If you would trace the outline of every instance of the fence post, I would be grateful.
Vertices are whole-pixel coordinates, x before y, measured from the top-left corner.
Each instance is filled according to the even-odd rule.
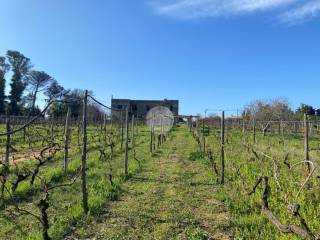
[[[53,143],[54,139],[54,114],[52,114],[51,121],[51,128],[50,132],[51,136],[51,140]]]
[[[23,130],[23,141],[26,142],[26,127],[24,127]]]
[[[151,122],[150,127],[150,150],[151,154],[153,151],[153,133],[151,124],[152,124]]]
[[[204,118],[202,121],[202,131],[203,145],[203,152],[207,151],[206,150],[205,136],[204,131],[204,127],[205,129],[204,124]]]
[[[89,209],[88,208],[88,197],[86,181],[86,169],[87,149],[87,102],[88,92],[89,91],[85,90],[85,94],[83,102],[83,123],[82,128],[83,126],[83,133],[82,131],[83,137],[82,135],[83,139],[82,145],[83,144],[82,148],[81,169],[82,191],[82,202],[84,213],[87,214]]]
[[[10,147],[10,140],[11,136],[10,131],[11,130],[10,125],[8,113],[6,113],[6,145],[5,158],[5,162],[3,172],[1,178],[2,178],[1,197],[3,197],[5,188],[5,185],[7,180],[7,176],[9,173],[9,169]]]
[[[160,140],[160,145],[162,145],[164,141],[164,116],[162,116],[160,120],[161,120],[160,125],[160,133],[161,131]]]
[[[154,126],[153,127],[153,149],[155,152],[156,148],[156,136]]]
[[[121,152],[123,150],[123,146],[124,136],[124,131],[123,116],[123,112],[121,109]]]
[[[157,150],[156,149],[156,145],[155,130],[155,125],[154,127],[155,123],[155,119],[153,114],[152,121],[152,135],[153,141],[152,139],[153,147],[153,151]]]
[[[242,119],[242,133],[245,133],[245,120],[243,116]]]
[[[131,131],[132,135],[131,139],[132,143],[131,141],[132,146],[132,150],[134,147],[134,128],[135,130],[134,126],[135,122],[135,118],[133,114],[132,115],[132,127]]]
[[[128,108],[126,108],[126,121],[125,125],[126,129],[126,134],[125,151],[124,165],[125,179],[129,178],[128,177],[128,145],[129,131],[129,127],[128,120],[129,122],[128,115]]]
[[[105,112],[104,114],[103,117],[104,115],[103,122],[103,130],[104,142],[106,145],[107,139],[107,115]]]
[[[80,117],[77,121],[77,142],[79,147],[80,145],[80,135],[81,131],[80,124],[81,124]]]
[[[153,123],[154,125],[153,120],[154,122],[153,115],[152,117],[150,123],[150,153],[154,152],[153,151]]]
[[[10,144],[11,144],[10,142],[11,138],[10,129],[11,131],[9,115],[7,113],[6,118],[6,147],[5,160],[5,164],[7,164],[9,166],[10,149]]]
[[[221,122],[221,176],[220,183],[223,184],[224,184],[224,179],[225,171],[224,173],[225,163],[224,149],[225,137],[225,120],[224,111],[222,111]]]
[[[281,141],[284,146],[284,125],[282,119],[280,122],[281,137]]]
[[[304,115],[304,149],[305,157],[305,161],[309,161],[309,130],[308,117],[306,113]],[[309,163],[306,163],[308,171],[309,174],[311,170],[310,165]]]
[[[255,117],[253,117],[253,144],[257,143],[256,142],[256,126]]]
[[[67,172],[68,158],[69,141],[69,137],[70,133],[69,126],[70,113],[70,109],[69,107],[67,113],[65,123],[64,142],[64,170],[65,174]]]

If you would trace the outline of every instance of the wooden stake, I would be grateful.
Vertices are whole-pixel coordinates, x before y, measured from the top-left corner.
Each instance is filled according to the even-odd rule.
[[[121,111],[121,152],[123,150],[123,146],[124,136],[124,131],[123,116],[123,111]]]
[[[256,125],[255,118],[253,118],[253,144],[257,143],[256,142]]]
[[[128,113],[128,109],[126,109],[126,121],[125,125],[126,131],[126,135],[125,150],[124,167],[125,177],[127,180],[128,176],[128,147],[129,131],[129,126]]]
[[[7,113],[6,118],[6,147],[5,158],[5,162],[6,166],[9,166],[10,151],[11,137],[10,130],[11,132],[10,122],[10,118]]]
[[[203,145],[203,152],[207,151],[206,150],[205,135],[204,131],[205,127],[204,126],[204,118],[202,121],[202,131]]]
[[[87,102],[88,92],[89,91],[85,90],[85,96],[83,102],[83,123],[82,128],[83,126],[83,133],[82,131],[83,136],[82,147],[81,170],[82,190],[82,202],[84,213],[87,214],[89,209],[88,208],[88,195],[86,181],[86,169],[87,149]]]
[[[69,107],[67,113],[65,123],[64,142],[64,170],[65,174],[67,172],[68,158],[69,141],[70,132],[69,125],[70,112],[70,108]]]
[[[132,150],[134,147],[134,132],[135,118],[133,114],[132,115],[132,125],[131,129],[132,127],[131,131],[132,137],[131,135],[131,140]]]
[[[309,128],[308,117],[306,113],[304,115],[304,149],[305,157],[305,161],[309,161]],[[306,163],[308,171],[309,174],[311,170],[310,164],[308,163]]]
[[[221,176],[220,183],[223,184],[224,184],[224,179],[225,173],[224,168],[225,170],[225,157],[224,153],[225,135],[225,120],[224,111],[222,111],[221,122]]]

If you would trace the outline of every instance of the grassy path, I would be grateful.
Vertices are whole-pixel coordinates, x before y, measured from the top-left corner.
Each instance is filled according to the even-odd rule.
[[[109,203],[103,210],[99,217],[85,227],[78,229],[70,239],[231,239],[229,224],[229,217],[222,203],[215,199],[216,187],[215,178],[208,167],[200,161],[193,161],[189,159],[190,153],[194,152],[197,148],[194,141],[184,125],[173,131],[167,142],[154,154],[153,158],[145,163],[141,172],[133,177],[123,185],[123,192],[118,200]]]

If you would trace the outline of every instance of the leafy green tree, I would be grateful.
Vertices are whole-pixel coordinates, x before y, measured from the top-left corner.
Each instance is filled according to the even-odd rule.
[[[82,101],[84,94],[84,90],[76,89],[72,89],[74,90],[70,90],[62,97],[63,102],[54,102],[51,106],[48,112],[49,116],[59,117],[67,115],[66,114],[69,107],[71,112],[71,117],[76,118],[82,117],[83,101]],[[87,113],[89,118],[93,116],[102,115],[103,113],[99,105],[89,101],[88,104],[87,109]],[[90,95],[92,95],[92,92],[89,92]]]
[[[10,68],[9,64],[6,63],[6,61],[5,57],[0,56],[0,115],[1,115],[5,114],[6,110],[5,108],[6,104],[6,100],[5,87],[6,83],[5,76],[7,72],[8,72]]]
[[[11,66],[13,73],[10,85],[11,89],[10,91],[9,98],[10,102],[9,103],[10,113],[13,115],[17,115],[21,114],[21,109],[22,105],[21,103],[23,94],[26,87],[26,85],[25,78],[32,66],[31,65],[30,59],[24,56],[24,55],[17,51],[7,51],[7,58]]]
[[[59,84],[57,80],[53,79],[51,83],[46,89],[44,93],[44,94],[48,99],[46,100],[50,101],[55,98],[56,99],[60,99],[64,96],[70,92],[70,90],[66,90],[60,85]]]
[[[304,104],[302,103],[298,109],[297,108],[296,114],[301,117],[302,115],[306,113],[307,115],[314,116],[316,112],[316,110],[310,105]]]
[[[67,113],[67,109],[70,108],[71,112],[71,116],[77,118],[81,114],[82,110],[82,101],[78,101],[83,98],[84,92],[84,91],[79,89],[75,89],[70,91],[61,98],[66,102],[57,102],[51,105],[51,106],[48,112],[50,116],[53,116],[58,117],[63,116]]]
[[[29,105],[30,105],[31,113],[35,112],[36,108],[35,107],[37,97],[39,93],[44,91],[48,88],[49,84],[53,82],[53,78],[45,72],[41,71],[31,71],[28,75],[26,79],[26,83],[30,86],[31,91],[28,98],[30,102]]]

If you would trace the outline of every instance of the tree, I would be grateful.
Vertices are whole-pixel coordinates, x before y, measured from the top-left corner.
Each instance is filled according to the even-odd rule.
[[[13,72],[13,74],[10,85],[11,89],[10,91],[9,98],[10,102],[9,103],[10,113],[13,115],[17,115],[21,114],[21,102],[24,91],[26,87],[26,82],[24,81],[27,74],[31,68],[32,66],[29,58],[25,57],[24,55],[17,51],[7,51],[7,58],[11,66],[11,68]]]
[[[56,99],[60,99],[67,94],[71,90],[66,90],[57,82],[58,81],[53,79],[50,85],[51,86],[48,86],[44,93],[45,97],[46,95],[48,99],[48,101],[50,101],[55,98]]]
[[[5,57],[0,56],[0,115],[2,115],[6,113],[5,104],[6,99],[5,88],[6,81],[5,78],[5,74],[9,71],[10,67],[9,64],[6,63],[6,61]]]
[[[58,117],[63,116],[67,113],[67,109],[70,108],[71,112],[71,116],[76,118],[81,114],[82,110],[82,103],[81,99],[83,98],[84,92],[84,91],[79,89],[75,89],[70,91],[61,98],[65,101],[63,102],[54,102],[51,106],[48,112],[49,115],[52,116]]]
[[[71,112],[71,117],[76,118],[80,117],[82,115],[83,103],[84,90],[78,89],[72,89],[74,90],[69,90],[62,98],[63,102],[54,102],[50,107],[48,113],[49,116],[59,117],[67,115],[66,114],[69,107]],[[89,101],[88,104],[87,111],[88,117],[101,116],[103,113],[99,105]],[[92,91],[89,91],[88,95],[92,95]]]
[[[263,101],[257,100],[252,102],[246,106],[243,115],[247,117],[253,118],[253,117],[257,120],[271,121],[272,120],[278,121],[279,120],[287,120],[292,119],[292,118],[294,114],[289,105],[289,102],[285,99],[278,98],[270,101]]]
[[[290,107],[290,104],[288,100],[284,98],[276,98],[271,101],[271,107],[273,115],[273,119],[276,120],[289,120],[293,118],[294,114],[294,113]]]
[[[38,93],[39,93],[46,90],[47,89],[49,84],[53,82],[53,78],[45,72],[43,71],[31,71],[28,75],[26,83],[30,86],[31,90],[29,97],[30,102],[31,112],[34,112],[35,110],[35,106]]]
[[[299,108],[298,108],[296,112],[300,117],[305,113],[308,115],[314,116],[316,112],[316,110],[310,105],[304,104],[302,103]]]

